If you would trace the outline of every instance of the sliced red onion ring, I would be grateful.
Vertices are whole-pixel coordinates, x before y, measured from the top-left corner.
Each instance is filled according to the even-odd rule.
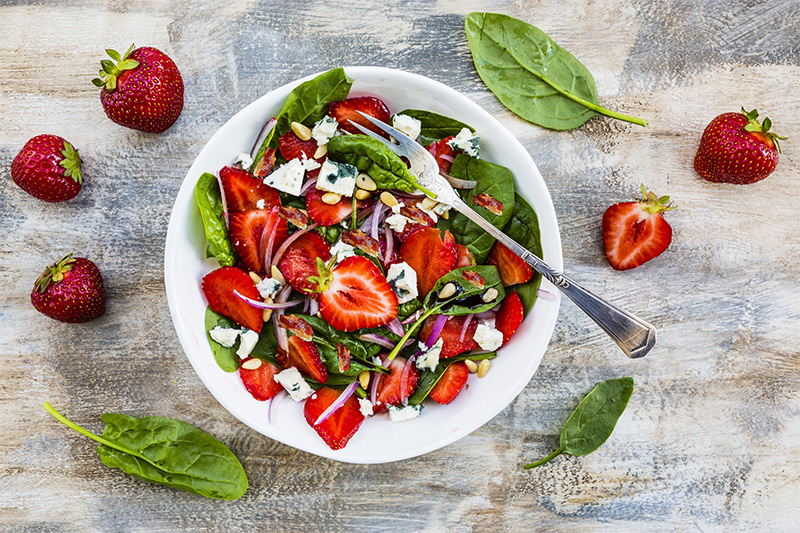
[[[311,223],[306,229],[295,231],[292,235],[288,237],[275,253],[272,258],[271,266],[276,266],[289,246],[290,245],[301,236],[317,227],[317,223]]]
[[[311,178],[305,182],[301,188],[300,193],[299,195],[302,196],[306,193],[308,189],[309,189],[316,184],[317,180],[316,176],[315,178]]]
[[[428,348],[432,347],[442,330],[448,318],[447,315],[442,314],[438,316],[438,317],[433,326],[428,338],[425,342],[425,344]]]
[[[382,378],[383,374],[377,371],[373,371],[372,374],[370,388],[370,400],[373,406],[377,406],[377,391],[380,381]],[[381,366],[385,367],[388,360],[388,352],[381,362]]]
[[[455,159],[454,157],[448,154],[441,154],[437,157],[452,163],[453,163]]]
[[[259,245],[259,250],[263,258],[263,263],[265,270],[269,275],[266,266],[271,264],[271,258],[275,239],[280,220],[279,214],[280,206],[273,206],[270,211],[267,221],[263,229]]]
[[[466,319],[463,325],[460,333],[459,342],[463,342],[465,336],[469,326],[472,321],[474,316],[473,314],[469,314]]]
[[[272,425],[275,421],[273,414],[277,409],[277,405],[287,394],[284,393],[284,391],[279,391],[270,401],[267,418],[268,418],[268,423]]]
[[[410,315],[405,319],[401,322],[401,324],[406,325],[415,322],[420,318],[422,311],[423,310],[418,310]]]
[[[395,318],[390,322],[386,324],[386,328],[393,333],[400,336],[404,336],[406,332],[399,320],[399,319]]]
[[[373,239],[378,240],[378,231],[379,225],[381,221],[381,215],[385,206],[383,202],[379,200],[375,205],[374,211],[371,216],[371,221],[370,234]]]
[[[386,235],[386,247],[385,251],[384,262],[388,262],[391,258],[393,252],[394,242],[394,237],[393,232],[390,228],[386,228],[385,237]]]
[[[285,352],[288,352],[288,336],[285,329],[279,326],[279,317],[283,314],[283,310],[276,310],[274,313],[272,318],[276,335],[277,344],[279,348]]]
[[[281,310],[289,308],[304,302],[303,299],[296,299],[291,301],[270,303],[258,301],[245,296],[240,293],[234,288],[234,294],[239,298],[253,307],[261,309]]]
[[[262,145],[264,141],[276,124],[278,119],[274,118],[269,119],[262,128],[251,149],[250,155],[251,159],[255,160]]]
[[[302,313],[307,315],[310,307],[310,301],[313,300],[309,297],[307,295],[304,299],[304,303]]]
[[[458,189],[473,189],[477,186],[478,182],[473,180],[463,180],[452,176],[440,170],[440,174],[447,179],[451,186]]]
[[[229,217],[227,204],[226,197],[221,178],[217,172],[216,177],[221,198],[222,205],[223,209],[223,216],[226,226],[229,227]]]
[[[309,305],[308,314],[313,316],[318,314],[320,307],[320,303],[316,300],[312,298],[310,298]]]
[[[404,366],[401,376],[400,387],[401,397],[402,403],[404,407],[408,405],[408,396],[404,394],[406,390],[408,382],[408,377],[411,371],[411,367],[414,363],[417,357],[418,357],[424,352],[421,350],[409,357],[409,358]]]
[[[359,336],[359,339],[364,341],[374,343],[391,350],[395,348],[396,344],[388,338],[377,334],[363,334]],[[404,349],[415,342],[415,340],[409,337],[405,342],[400,350]]]
[[[354,381],[348,385],[334,402],[326,409],[321,414],[314,423],[315,426],[327,420],[331,415],[345,404],[345,403],[355,391],[358,385],[358,381]]]

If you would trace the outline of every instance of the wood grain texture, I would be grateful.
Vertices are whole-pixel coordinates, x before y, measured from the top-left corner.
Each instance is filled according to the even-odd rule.
[[[796,530],[800,525],[800,233],[797,141],[800,137],[800,8],[795,0],[697,0],[435,1],[405,0],[331,2],[227,1],[0,1],[0,354],[0,529],[18,531],[398,531],[443,531]],[[406,69],[449,84],[486,108],[520,139],[544,174],[559,217],[567,273],[660,327],[658,347],[644,360],[628,361],[595,325],[566,301],[542,365],[522,394],[489,424],[444,449],[405,462],[367,466],[335,463],[276,443],[240,424],[207,392],[184,356],[173,329],[163,287],[162,256],[171,206],[186,171],[206,141],[233,113],[269,90],[304,75],[342,65],[377,65]],[[553,132],[528,124],[506,110],[477,78],[463,31],[463,19],[473,9],[503,12],[533,22],[581,60],[596,77],[601,104],[651,121],[647,129],[598,118],[571,132]],[[238,502],[212,501],[136,480],[102,466],[91,442],[57,424],[40,406],[46,400],[85,427],[99,431],[101,412],[171,416],[191,423],[225,441],[243,462],[251,482],[249,492]],[[151,135],[120,128],[104,117],[92,79],[106,47],[125,48],[130,42],[161,48],[177,62],[186,83],[186,104],[180,120],[163,135]],[[715,115],[756,105],[788,139],[775,175],[751,186],[715,185],[698,178],[691,165],[703,128]],[[661,257],[636,270],[622,273],[610,270],[602,255],[599,220],[606,207],[637,192],[640,183],[673,197],[679,209],[667,215],[675,231],[674,242]],[[68,325],[49,320],[32,309],[27,296],[40,269],[70,251],[98,263],[108,287],[108,313],[90,324]],[[580,458],[562,457],[539,469],[524,472],[520,466],[554,449],[560,428],[580,398],[602,379],[633,375],[637,390],[611,439],[594,454]],[[44,132],[63,135],[81,151],[88,180],[77,199],[53,206],[31,198],[10,181],[10,162],[28,138]]]

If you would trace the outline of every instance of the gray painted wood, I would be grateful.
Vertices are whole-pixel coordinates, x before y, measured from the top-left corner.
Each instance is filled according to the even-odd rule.
[[[0,325],[0,529],[40,531],[205,530],[213,531],[488,530],[790,530],[799,527],[800,381],[800,237],[797,141],[799,137],[800,11],[793,0],[731,2],[719,0],[516,2],[437,1],[261,2],[0,1]],[[417,72],[453,86],[495,114],[529,150],[546,179],[559,217],[567,273],[660,327],[660,343],[645,360],[629,361],[574,305],[564,302],[554,336],[538,372],[516,401],[483,428],[442,450],[395,464],[358,467],[317,458],[265,438],[236,421],[207,393],[183,354],[172,327],[163,287],[162,254],[171,206],[184,174],[205,142],[237,110],[274,87],[310,73],[341,65],[382,65]],[[597,78],[601,104],[651,120],[647,129],[598,118],[571,132],[550,132],[524,122],[503,108],[476,76],[463,33],[463,16],[477,9],[501,11],[535,23],[585,63]],[[238,502],[218,502],[146,484],[102,466],[90,442],[59,425],[40,406],[46,399],[87,428],[99,430],[101,412],[172,416],[195,424],[226,442],[242,460],[252,486]],[[186,105],[180,120],[164,135],[148,135],[118,127],[105,118],[91,81],[105,47],[125,48],[130,42],[162,48],[177,62],[186,83]],[[713,185],[696,176],[691,165],[702,129],[712,117],[741,106],[758,107],[788,139],[775,175],[752,186]],[[600,218],[607,205],[636,193],[641,182],[680,205],[667,216],[675,229],[674,243],[662,256],[633,272],[614,272],[601,256]],[[35,312],[27,296],[40,269],[69,251],[97,261],[108,288],[108,313],[86,325],[62,325]],[[582,396],[600,380],[623,375],[635,377],[637,389],[612,438],[594,454],[581,458],[561,457],[534,472],[520,466],[553,450],[562,423]],[[82,151],[88,182],[77,199],[53,206],[31,198],[10,182],[10,161],[28,138],[46,132],[63,135]]]

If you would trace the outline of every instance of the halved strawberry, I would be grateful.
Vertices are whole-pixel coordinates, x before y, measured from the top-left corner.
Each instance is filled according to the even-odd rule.
[[[386,123],[390,123],[390,113],[388,108],[382,100],[372,96],[366,96],[352,98],[332,103],[329,109],[330,116],[337,120],[340,129],[351,133],[360,134],[362,133],[350,123],[349,120],[361,125],[377,133],[385,136],[385,133],[358,113],[359,111],[378,119]]]
[[[321,293],[319,315],[337,330],[348,332],[363,328],[375,328],[385,325],[397,317],[398,300],[396,295],[384,276],[373,262],[363,256],[351,256],[340,262],[336,267],[329,271],[323,266],[318,266],[319,273],[317,277],[318,289]]]
[[[486,259],[486,263],[497,267],[504,286],[525,283],[530,280],[534,272],[531,267],[510,249],[498,241],[494,245]]]
[[[277,225],[273,247],[275,251],[288,236],[288,227],[285,219],[281,218],[276,214],[271,215],[270,210],[254,210],[236,213],[231,213],[229,221],[229,234],[231,242],[242,264],[248,269],[257,273],[265,273],[261,251],[261,242],[265,227],[271,216]]]
[[[306,193],[306,202],[309,216],[321,226],[328,226],[339,223],[352,215],[352,197],[342,197],[340,201],[335,204],[330,205],[323,202],[322,197],[326,192],[312,186]],[[362,209],[367,205],[365,201],[357,201],[357,206]]]
[[[281,204],[277,190],[264,184],[262,180],[244,170],[232,167],[223,167],[219,172],[225,196],[228,212],[232,213],[267,208]],[[264,204],[260,207],[258,204],[259,200],[264,200]]]
[[[399,406],[402,402],[403,397],[409,398],[414,392],[418,384],[420,373],[413,363],[409,368],[405,385],[401,391],[403,369],[406,365],[407,360],[402,357],[396,357],[388,366],[392,374],[388,375],[380,374],[380,381],[377,387],[376,405],[373,406],[373,412],[376,414],[387,410],[389,405]]]
[[[330,244],[316,232],[309,232],[302,235],[287,248],[278,265],[279,269],[289,283],[297,290],[307,295],[317,298],[318,294],[315,290],[316,284],[307,279],[311,276],[317,276],[316,258],[320,258],[325,263],[331,258]]]
[[[302,158],[303,154],[308,159],[312,159],[318,147],[317,141],[312,138],[307,141],[302,140],[291,130],[280,137],[279,142],[279,150],[281,154],[287,161],[297,158]]]
[[[465,245],[457,244],[455,245],[456,251],[456,260],[454,268],[458,268],[472,266],[476,266],[476,261],[474,256]]]
[[[434,341],[440,338],[443,340],[443,347],[439,358],[448,358],[469,351],[474,350],[480,347],[473,337],[477,328],[478,321],[473,318],[468,325],[462,341],[461,336],[462,330],[468,316],[457,316],[455,317],[448,317],[439,335]],[[420,334],[420,339],[427,341],[432,331],[433,326],[439,315],[433,315],[426,320]]]
[[[305,341],[298,336],[294,335],[288,338],[288,352],[279,349],[276,355],[279,363],[285,368],[296,367],[300,373],[310,377],[319,382],[324,384],[328,378],[328,373],[319,353],[317,346],[313,341]]]
[[[260,295],[249,275],[236,267],[226,266],[213,271],[202,278],[202,289],[211,309],[244,327],[260,333],[263,323],[261,310],[250,305],[236,296],[233,292],[235,290],[244,296],[256,300],[260,300]]]
[[[320,389],[310,398],[306,400],[304,407],[304,416],[307,422],[332,450],[337,450],[345,447],[348,442],[357,431],[366,417],[361,413],[359,403],[354,395],[349,397],[342,406],[334,412],[325,420],[315,425],[317,419],[341,394],[340,390],[325,387]]]
[[[453,159],[456,154],[452,147],[447,143],[456,136],[451,136],[433,143],[425,148],[433,155],[437,162],[441,171],[446,173],[450,171],[453,163]]]
[[[455,241],[449,231],[445,231],[443,239],[439,229],[435,228],[422,228],[410,235],[402,245],[400,249],[401,258],[413,268],[417,275],[417,280],[420,299],[424,298],[441,276],[454,269],[456,261],[456,252]]]
[[[522,303],[516,292],[509,292],[506,295],[496,315],[495,322],[496,329],[503,333],[503,345],[506,344],[521,324],[523,320],[524,311]]]
[[[253,358],[248,358],[241,361],[239,370],[240,376],[245,387],[256,400],[263,401],[271,399],[284,388],[274,380],[274,376],[282,370],[279,367],[267,361]],[[248,363],[248,361],[259,361],[259,363]]]
[[[469,373],[466,363],[462,361],[458,361],[451,364],[444,372],[439,380],[429,393],[429,397],[439,404],[443,405],[448,404],[454,400],[462,390],[468,379]]]

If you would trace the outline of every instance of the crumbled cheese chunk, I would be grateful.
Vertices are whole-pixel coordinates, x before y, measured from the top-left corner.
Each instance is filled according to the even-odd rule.
[[[373,364],[377,366],[382,366],[382,361],[380,357],[374,356],[373,355],[372,362]]]
[[[241,330],[229,328],[224,328],[220,326],[217,326],[209,331],[209,336],[216,342],[226,348],[230,348],[234,345]]]
[[[307,171],[312,171],[317,169],[321,167],[320,163],[314,159],[310,159],[303,153],[301,157],[301,161],[303,168]]]
[[[312,130],[312,138],[316,140],[319,146],[327,144],[331,138],[335,135],[338,126],[338,122],[332,116],[327,115],[320,120],[316,122]]]
[[[398,303],[402,304],[412,300],[418,296],[417,281],[417,275],[413,268],[405,262],[391,264],[386,275],[387,281],[398,297]]]
[[[299,196],[302,187],[305,171],[301,159],[295,158],[282,165],[270,174],[264,180],[265,184],[282,191],[295,196]]]
[[[240,337],[240,346],[236,353],[242,359],[248,357],[259,340],[259,334],[252,330],[246,329],[241,332]]]
[[[392,123],[393,127],[415,140],[420,136],[422,124],[418,119],[403,114],[399,114],[393,116]]]
[[[274,376],[274,380],[282,385],[294,401],[299,402],[311,396],[314,392],[299,372],[296,367],[291,367],[282,371]]]
[[[360,398],[358,399],[360,411],[365,417],[374,415],[373,405],[369,399],[365,398]]]
[[[448,141],[448,145],[455,150],[459,150],[464,152],[468,155],[479,159],[480,154],[479,136],[475,135],[467,128],[463,128],[456,137]]]
[[[401,408],[391,405],[388,407],[390,418],[392,422],[398,422],[410,420],[418,417],[421,414],[422,404],[415,406],[408,406]]]
[[[335,264],[337,264],[349,257],[356,255],[354,247],[340,240],[330,248],[330,253],[332,257],[335,256]]]
[[[420,343],[420,349],[428,350],[417,358],[415,362],[417,368],[421,370],[426,369],[433,371],[435,370],[439,362],[440,355],[443,347],[443,338],[438,338],[434,345],[429,350],[424,343]]]
[[[316,188],[324,191],[331,192],[344,196],[352,196],[354,192],[358,170],[355,166],[347,164],[339,163],[327,159],[322,165],[316,183]]]
[[[260,296],[264,299],[270,298],[274,298],[278,291],[280,291],[283,287],[282,283],[276,279],[268,277],[261,280],[256,286],[256,287],[259,292]]]
[[[490,327],[484,324],[479,324],[476,329],[473,338],[479,345],[484,350],[492,351],[497,349],[502,345],[503,339],[503,334],[498,330]]]
[[[234,164],[238,164],[244,169],[248,169],[253,165],[253,160],[248,153],[241,153],[235,158]]]
[[[431,209],[424,207],[422,202],[421,202],[417,204],[417,208],[428,215],[433,221],[435,223],[439,222],[438,221],[438,215],[435,210],[431,208]]]
[[[438,215],[441,216],[445,213],[451,209],[451,207],[445,204],[440,202],[432,208],[432,211]]]
[[[385,221],[391,229],[398,233],[402,233],[407,223],[411,222],[413,223],[414,221],[403,215],[399,214],[394,214],[387,217]]]
[[[257,208],[260,209],[264,209],[265,207],[265,200],[263,199],[259,199],[256,203]]]
[[[401,208],[405,206],[406,205],[402,202],[398,202],[398,203],[390,208],[393,214],[399,214],[401,210]]]

